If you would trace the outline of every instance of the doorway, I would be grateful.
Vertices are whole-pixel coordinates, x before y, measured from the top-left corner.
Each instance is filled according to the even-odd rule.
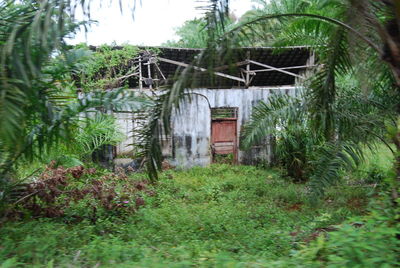
[[[217,162],[237,164],[237,119],[238,109],[235,107],[222,107],[218,108],[211,108],[211,140],[212,162]]]

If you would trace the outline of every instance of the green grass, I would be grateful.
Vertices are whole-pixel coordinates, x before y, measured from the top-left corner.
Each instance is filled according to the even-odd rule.
[[[299,249],[316,229],[339,224],[350,217],[364,213],[371,188],[335,187],[330,190],[327,197],[316,208],[309,205],[306,185],[294,184],[283,178],[277,170],[264,170],[248,166],[212,165],[207,168],[195,168],[185,171],[167,171],[163,173],[159,182],[154,188],[156,195],[145,197],[146,206],[135,213],[124,217],[116,217],[102,218],[94,225],[86,221],[73,224],[62,219],[31,219],[15,222],[9,222],[0,228],[0,261],[4,267],[29,266],[91,267],[98,264],[105,268],[117,265],[120,267],[186,267],[190,266],[211,267],[264,267],[267,263],[290,255],[292,250]],[[142,179],[143,174],[135,174],[132,179]]]
[[[388,170],[392,168],[394,159],[393,154],[387,146],[383,144],[379,144],[373,151],[369,150],[365,150],[365,159],[366,159],[365,163],[360,166],[360,169],[364,170],[368,170],[371,166],[375,166],[383,170]],[[395,147],[391,149],[395,150]]]

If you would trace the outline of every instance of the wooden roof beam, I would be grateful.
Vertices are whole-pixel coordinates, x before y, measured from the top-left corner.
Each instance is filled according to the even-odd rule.
[[[250,63],[261,66],[261,67],[265,67],[265,68],[273,70],[271,71],[276,71],[284,73],[288,75],[289,75],[303,79],[305,78],[301,76],[291,72],[283,70],[282,68],[279,68],[264,64],[251,60],[249,60]]]
[[[233,80],[245,83],[245,80],[241,78],[234,76],[226,74],[219,72],[213,72],[215,76],[216,75],[219,76]],[[188,67],[192,65],[190,65],[185,63],[172,60],[160,57],[158,57],[158,60],[168,63],[184,67]],[[208,71],[207,69],[200,67],[196,66],[192,66],[193,68],[193,69],[204,72]]]
[[[301,66],[296,66],[286,67],[278,68],[282,70],[301,69],[304,69],[314,67],[321,66],[319,65],[303,65]],[[267,69],[252,70],[249,72],[256,72],[254,73],[261,72],[265,72],[276,71],[274,70],[269,68]]]
[[[214,70],[218,71],[226,69],[229,69],[231,67],[236,67],[248,64],[248,61],[246,60],[244,61],[242,61],[228,65],[225,65],[214,68]]]

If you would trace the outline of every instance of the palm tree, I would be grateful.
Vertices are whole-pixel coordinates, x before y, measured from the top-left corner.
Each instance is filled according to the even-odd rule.
[[[257,25],[262,25],[271,20],[278,20],[282,29],[275,37],[276,45],[296,45],[300,43],[311,45],[318,56],[319,63],[323,65],[310,80],[307,89],[303,106],[307,109],[307,121],[314,133],[320,133],[325,143],[329,147],[323,149],[314,162],[314,170],[313,181],[327,185],[333,182],[339,168],[350,163],[348,156],[357,161],[360,155],[356,150],[355,144],[360,142],[367,143],[375,138],[384,141],[383,132],[385,122],[393,117],[399,109],[399,60],[397,56],[399,52],[399,15],[396,11],[397,1],[349,1],[345,0],[323,1],[296,1],[297,6],[290,0],[274,1],[265,7],[268,15],[260,15],[237,27],[238,32],[245,30],[258,30]],[[343,99],[340,88],[340,78],[349,77],[359,80],[359,87],[370,93],[369,100],[365,94],[354,99],[354,94]],[[399,137],[395,120],[391,119],[391,137],[399,152]],[[257,109],[252,122],[248,127],[247,135],[248,146],[252,134],[251,127],[257,127],[253,124],[260,119],[255,117],[261,113]],[[397,159],[397,181],[394,185],[393,196],[394,201],[398,198],[399,168],[399,159]],[[362,103],[371,109],[356,109],[358,103]],[[343,140],[353,145],[346,144],[343,148]],[[382,64],[383,59],[389,64]],[[269,106],[273,106],[273,99]],[[272,115],[265,115],[265,119]],[[377,99],[378,94],[381,98]]]
[[[279,103],[275,98],[255,109],[252,120],[246,127],[242,144],[247,148],[268,133],[276,133],[280,139],[277,148],[278,155],[283,153],[285,165],[289,171],[302,169],[301,176],[307,168],[315,190],[321,194],[326,186],[336,182],[342,168],[352,169],[362,158],[361,144],[370,144],[377,141],[386,143],[384,136],[385,123],[394,117],[398,97],[390,99],[379,96],[378,92],[393,93],[391,89],[393,81],[389,68],[382,66],[376,68],[381,60],[375,50],[368,48],[374,35],[369,35],[368,39],[360,34],[363,29],[354,22],[357,22],[342,1],[296,1],[297,6],[291,1],[274,1],[263,8],[268,13],[287,13],[287,15],[260,15],[236,29],[240,31],[255,31],[259,29],[258,24],[263,24],[271,18],[279,18],[279,26],[283,29],[273,36],[276,46],[309,44],[318,56],[318,61],[323,67],[317,70],[305,85],[306,90],[300,100],[296,102],[300,107],[293,106],[293,100]],[[365,79],[365,73],[374,69],[374,75],[380,78],[376,81]],[[367,40],[367,44],[350,41],[355,32],[359,38]],[[286,118],[283,123],[284,128],[279,133],[275,130],[277,123],[282,118]],[[293,116],[302,118],[302,125],[293,121]],[[344,82],[353,80],[358,83],[355,87]],[[297,127],[306,124],[307,133]],[[292,151],[296,148],[302,148],[302,153],[298,156],[299,150]],[[298,131],[297,135],[293,136],[293,131]],[[362,94],[361,89],[368,92]],[[292,112],[295,107],[297,112]]]
[[[252,124],[259,129],[252,134],[250,123],[243,143],[248,145],[269,131],[273,133],[277,123],[288,127],[293,120],[301,121],[315,141],[316,146],[323,145],[319,151],[319,155],[313,157],[314,174],[311,180],[325,186],[334,182],[340,168],[350,168],[359,162],[362,156],[360,143],[369,144],[377,140],[386,142],[384,138],[385,124],[389,122],[393,126],[392,139],[400,151],[399,136],[393,115],[399,110],[399,70],[399,62],[397,58],[400,41],[398,37],[398,16],[396,10],[397,1],[377,1],[321,0],[307,1],[279,0],[265,5],[265,9],[256,13],[256,17],[249,17],[234,28],[226,32],[223,37],[208,34],[208,46],[196,61],[208,62],[211,70],[215,61],[206,59],[226,58],[231,48],[251,38],[269,37],[276,46],[293,45],[310,45],[317,56],[320,66],[305,86],[306,90],[303,96],[304,101],[290,100],[283,101],[278,97],[256,110],[253,122],[258,121],[262,124]],[[180,100],[189,96],[183,92],[190,86],[190,76],[193,71],[189,66],[175,85],[160,98],[158,108],[154,115],[154,119],[164,121],[164,131],[168,131],[169,121],[172,110],[179,107]],[[206,28],[210,33],[219,31],[223,16],[229,13],[226,1],[210,1],[209,11],[206,17]],[[288,108],[288,102],[300,104],[297,110],[302,109],[302,119],[297,116],[282,122],[280,116],[292,113],[294,108]],[[154,157],[151,150],[147,150],[151,174],[155,174],[160,158]],[[364,94],[359,90],[345,90],[346,84],[341,81],[349,77],[358,81],[356,88],[363,90]],[[157,135],[161,131],[154,131],[159,125],[154,124],[147,134]],[[400,179],[400,157],[397,168]],[[399,195],[394,190],[394,198]],[[382,59],[388,63],[382,65]],[[303,127],[295,131],[304,131]],[[269,34],[264,32],[271,28]]]
[[[59,0],[41,1],[22,1],[18,3],[14,1],[8,0],[0,2],[0,126],[0,201],[4,201],[16,181],[12,174],[18,159],[22,157],[32,160],[39,157],[44,150],[48,151],[57,145],[60,140],[67,143],[71,140],[71,132],[75,127],[80,114],[94,107],[102,106],[106,109],[123,109],[128,107],[133,110],[137,109],[150,102],[131,93],[125,92],[121,89],[113,91],[98,91],[77,98],[74,85],[71,78],[71,74],[79,70],[82,61],[87,60],[87,55],[80,50],[68,51],[65,39],[74,32],[81,23],[75,20],[74,15],[76,7],[80,4],[87,17],[89,10],[88,1]],[[54,55],[58,55],[57,64],[55,64]]]

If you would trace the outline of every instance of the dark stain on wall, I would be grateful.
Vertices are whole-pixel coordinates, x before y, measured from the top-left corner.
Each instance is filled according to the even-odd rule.
[[[192,155],[192,137],[190,136],[185,136],[185,145],[188,155]]]
[[[174,136],[173,151],[174,149],[173,157],[175,157],[176,153],[176,149],[178,148],[182,148],[184,145],[184,140],[182,136]]]
[[[261,151],[266,149],[262,148],[257,148],[257,147],[243,152],[242,159],[241,163],[245,165],[258,165],[262,164],[265,160],[260,157]]]
[[[171,145],[172,149],[171,147],[172,153],[171,151],[172,157],[174,160],[176,157],[176,143],[175,145],[176,141],[176,136],[174,135],[173,134],[171,138],[172,140],[172,147]]]

